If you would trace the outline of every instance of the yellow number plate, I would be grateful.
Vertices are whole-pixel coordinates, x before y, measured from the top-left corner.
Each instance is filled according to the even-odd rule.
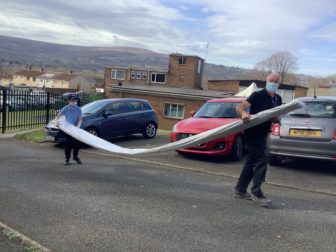
[[[321,131],[319,130],[309,130],[295,129],[291,129],[290,132],[290,136],[307,137],[321,137]]]

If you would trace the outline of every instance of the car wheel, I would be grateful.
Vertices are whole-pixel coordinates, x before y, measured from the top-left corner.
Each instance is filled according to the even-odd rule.
[[[151,122],[147,124],[146,125],[143,132],[143,136],[146,138],[151,139],[149,138],[153,138],[155,137],[157,132],[157,128],[156,124],[155,124]]]
[[[96,129],[91,127],[84,130],[86,130],[86,131],[95,136],[100,137],[100,132]]]
[[[243,140],[241,136],[237,136],[233,144],[232,151],[230,156],[232,161],[237,161],[242,159],[244,150],[244,145]]]
[[[278,155],[271,154],[269,153],[267,158],[268,160],[269,165],[276,166],[280,166],[282,165],[282,161]]]

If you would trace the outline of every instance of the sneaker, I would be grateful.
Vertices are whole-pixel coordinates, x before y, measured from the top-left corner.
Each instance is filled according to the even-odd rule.
[[[69,160],[65,160],[64,165],[69,165],[70,164]]]
[[[251,194],[247,192],[243,192],[236,190],[234,192],[234,196],[235,198],[239,198],[249,200],[251,200]]]
[[[272,200],[268,199],[263,195],[256,195],[252,194],[252,200],[261,205],[262,206],[269,206],[272,202]]]
[[[82,164],[81,160],[77,157],[72,159],[78,163],[76,164]]]

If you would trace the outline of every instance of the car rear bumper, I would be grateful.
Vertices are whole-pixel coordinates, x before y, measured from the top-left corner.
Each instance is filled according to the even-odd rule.
[[[326,160],[332,160],[336,161],[336,141],[334,140],[326,142],[308,141],[306,140],[304,141],[288,139],[284,139],[279,137],[271,136],[268,143],[268,152],[272,154],[277,155],[292,157],[308,158]]]

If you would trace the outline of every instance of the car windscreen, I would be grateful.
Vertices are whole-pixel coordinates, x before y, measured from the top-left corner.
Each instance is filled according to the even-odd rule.
[[[81,107],[83,115],[84,114],[92,114],[97,112],[103,108],[107,103],[106,101],[102,100],[100,101],[95,101],[87,104]]]
[[[207,102],[200,108],[194,116],[194,118],[238,118],[239,116],[236,111],[236,106],[239,104],[236,102]]]
[[[299,109],[293,111],[287,114],[286,117],[297,117],[318,118],[336,118],[336,103],[329,101],[304,101],[305,105],[305,106]]]

